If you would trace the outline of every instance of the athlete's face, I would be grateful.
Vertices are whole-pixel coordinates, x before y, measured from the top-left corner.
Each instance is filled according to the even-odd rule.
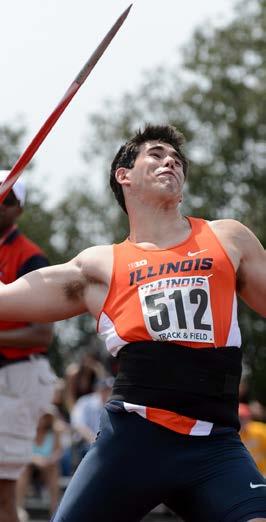
[[[129,187],[128,194],[130,198],[130,194],[137,195],[139,199],[144,200],[147,198],[149,202],[153,199],[161,204],[171,202],[178,205],[182,198],[182,190],[184,182],[184,175],[182,163],[173,147],[169,144],[157,141],[151,141],[143,144],[132,169],[125,169],[125,177],[124,186]]]
[[[6,230],[12,226],[16,221],[19,215],[21,214],[22,210],[12,191],[10,193],[4,201],[4,202],[0,204],[0,236],[4,234]]]

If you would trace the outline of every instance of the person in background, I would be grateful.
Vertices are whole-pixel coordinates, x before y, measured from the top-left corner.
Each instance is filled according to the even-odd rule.
[[[88,352],[83,354],[80,363],[71,363],[66,369],[65,375],[66,389],[66,405],[70,414],[77,400],[82,396],[92,392],[97,379],[103,378],[106,372],[101,362],[97,358],[97,354]]]
[[[71,427],[70,421],[70,417],[69,412],[66,405],[66,385],[65,380],[62,378],[58,379],[56,384],[52,403],[56,408],[57,413],[55,421],[55,426],[56,430],[60,433],[60,438],[62,450],[62,454],[59,462],[61,479],[64,477],[66,479],[72,475],[73,471],[76,466],[74,461],[73,442],[73,431]]]
[[[50,499],[50,511],[52,513],[56,509],[59,498],[59,462],[61,455],[61,449],[60,434],[56,428],[55,421],[57,414],[55,407],[51,406],[44,413],[39,420],[36,437],[33,445],[31,459],[30,463],[25,467],[19,478],[17,486],[17,501],[19,510],[23,513],[24,505],[24,501],[31,481],[37,470],[37,477],[41,484],[47,487]]]
[[[47,349],[52,340],[52,325],[16,320],[15,316],[13,321],[0,321],[0,522],[18,522],[16,507],[16,482],[23,468],[28,462],[31,455],[32,445],[35,436],[37,423],[42,410],[46,408],[52,397],[55,378],[47,359]],[[6,284],[11,283],[20,277],[36,269],[44,267],[49,264],[46,256],[38,246],[21,233],[17,225],[17,220],[23,211],[26,193],[24,182],[20,180],[15,183],[12,190],[0,205],[0,281]],[[7,176],[9,171],[0,171],[0,184]]]
[[[110,376],[106,377],[106,378],[98,380],[95,385],[93,393],[87,394],[79,398],[73,408],[71,414],[71,424],[80,437],[80,457],[83,457],[95,439],[99,428],[100,418],[103,408],[110,396],[112,388],[114,382],[114,378]]]
[[[249,401],[249,405],[251,412],[252,420],[260,422],[266,422],[266,410],[265,406],[258,400],[256,399]]]
[[[239,417],[241,425],[240,436],[242,441],[245,445],[251,454],[258,468],[262,475],[266,477],[266,424],[263,422],[256,421],[252,419],[252,411],[249,405],[240,402],[239,409]]]
[[[57,418],[63,421],[68,423],[70,422],[70,418],[68,410],[66,404],[66,386],[65,379],[63,378],[58,378],[55,385],[53,397],[52,402],[53,405],[56,406],[57,412]]]
[[[250,376],[244,367],[239,386],[239,401],[242,403],[248,404],[249,403],[251,398],[250,383]]]

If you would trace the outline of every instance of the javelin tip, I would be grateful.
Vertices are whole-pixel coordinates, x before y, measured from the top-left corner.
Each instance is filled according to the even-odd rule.
[[[120,18],[123,18],[123,20],[127,17],[133,5],[133,3],[131,3],[128,7],[122,14]]]

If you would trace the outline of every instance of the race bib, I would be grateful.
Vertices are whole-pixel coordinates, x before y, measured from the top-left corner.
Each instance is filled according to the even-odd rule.
[[[189,277],[165,278],[142,285],[138,287],[139,297],[146,328],[153,340],[166,341],[181,341],[205,343],[214,343],[214,338],[213,321],[211,307],[209,281],[207,276],[200,276],[198,277]]]

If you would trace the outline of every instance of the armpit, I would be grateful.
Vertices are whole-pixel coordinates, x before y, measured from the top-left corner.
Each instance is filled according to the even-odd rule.
[[[77,300],[84,297],[84,292],[86,288],[87,290],[89,286],[101,285],[103,284],[101,280],[94,277],[93,278],[87,275],[84,276],[83,280],[78,280],[69,282],[64,285],[64,293],[67,298],[68,299],[74,301],[72,300]]]
[[[74,301],[72,300],[77,300],[83,297],[84,291],[84,283],[80,281],[76,280],[78,281],[72,281],[65,284],[63,288],[64,293],[67,298],[68,299]]]

